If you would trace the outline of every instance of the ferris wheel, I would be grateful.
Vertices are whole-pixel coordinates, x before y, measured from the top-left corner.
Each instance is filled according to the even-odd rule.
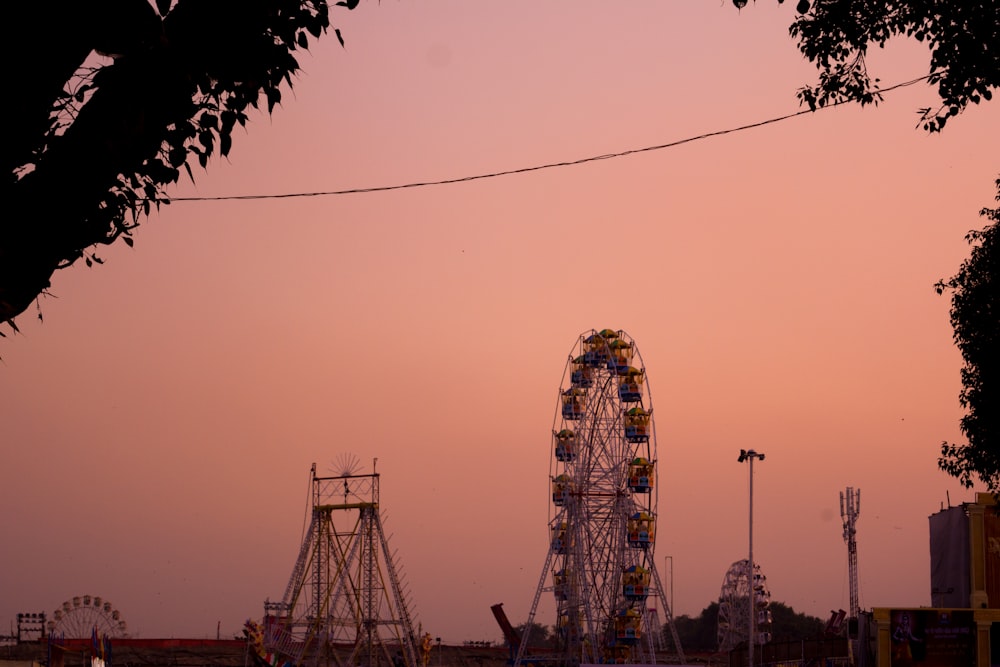
[[[720,651],[729,652],[746,641],[750,631],[750,604],[753,604],[755,644],[760,645],[770,642],[772,617],[770,609],[770,594],[759,564],[755,563],[750,577],[748,564],[750,560],[744,559],[732,564],[726,574],[720,594],[718,620],[718,643]]]
[[[47,624],[49,636],[61,636],[67,638],[91,638],[93,633],[114,638],[127,637],[127,624],[118,610],[108,601],[99,596],[84,595],[72,597],[55,610]]]
[[[565,664],[596,663],[653,663],[661,642],[661,631],[653,603],[658,599],[672,632],[677,655],[683,657],[653,558],[657,507],[657,456],[650,395],[645,368],[634,342],[625,332],[608,329],[581,333],[569,356],[562,380],[553,432],[550,466],[551,492],[549,499],[549,547],[526,627],[531,628],[543,591],[555,595],[558,649]],[[531,637],[522,637],[514,663],[519,666]]]

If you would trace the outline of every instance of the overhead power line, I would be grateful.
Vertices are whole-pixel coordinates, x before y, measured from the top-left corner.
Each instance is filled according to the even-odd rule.
[[[731,128],[701,134],[677,140],[671,142],[571,160],[540,164],[512,169],[438,180],[413,182],[401,184],[323,191],[195,197],[171,197],[159,200],[167,202],[226,201],[295,198],[330,196],[381,192],[461,183],[571,166],[667,149],[701,140],[752,129],[776,123],[814,112],[810,109],[803,109],[793,113]],[[934,74],[930,74],[882,89],[878,93],[885,93],[929,79]],[[849,103],[845,101],[838,101],[816,110],[819,111]]]

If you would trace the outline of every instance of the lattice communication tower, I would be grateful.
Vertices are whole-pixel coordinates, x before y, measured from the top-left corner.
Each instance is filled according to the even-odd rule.
[[[843,521],[843,536],[848,548],[850,599],[850,618],[858,618],[860,613],[858,583],[858,572],[856,530],[856,522],[860,512],[860,490],[847,487],[845,492],[840,492],[840,510]]]

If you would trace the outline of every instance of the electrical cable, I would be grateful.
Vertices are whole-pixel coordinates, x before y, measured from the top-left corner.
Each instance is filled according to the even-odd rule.
[[[170,197],[151,201],[158,201],[162,203],[176,202],[233,201],[314,197],[383,192],[424,187],[455,184],[577,165],[667,149],[701,140],[756,128],[849,103],[851,99],[832,103],[814,110],[806,109],[781,116],[736,127],[701,134],[666,143],[600,155],[505,170],[432,181],[420,181],[401,184],[325,191],[196,197]],[[881,94],[912,85],[930,78],[939,73],[934,73],[894,85],[877,91]]]

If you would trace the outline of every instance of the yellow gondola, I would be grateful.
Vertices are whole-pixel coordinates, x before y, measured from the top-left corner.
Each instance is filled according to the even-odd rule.
[[[615,618],[615,638],[617,643],[629,645],[637,643],[641,638],[641,632],[642,620],[640,612],[636,609],[628,608],[618,614]]]
[[[623,586],[623,593],[626,599],[632,601],[643,600],[648,597],[651,577],[650,571],[637,565],[626,569],[622,576]]]
[[[609,353],[606,339],[599,334],[593,334],[584,339],[584,360],[587,365],[594,367],[603,366],[607,364],[609,357]]]
[[[563,429],[553,435],[556,441],[555,450],[555,456],[558,461],[565,462],[570,462],[575,460],[577,451],[575,432],[569,429]]]
[[[572,480],[570,476],[566,474],[561,474],[554,478],[552,484],[552,497],[554,505],[562,506],[569,499],[572,488]]]
[[[644,549],[652,545],[654,537],[655,525],[655,518],[652,514],[642,511],[634,514],[628,519],[627,524],[628,542],[630,547]]]
[[[625,403],[633,403],[642,400],[642,393],[645,371],[634,367],[629,366],[623,369],[619,368],[618,390],[620,399]]]
[[[594,372],[594,368],[588,364],[585,355],[581,355],[572,360],[571,375],[570,373],[571,384],[576,387],[586,388],[592,386]]]
[[[568,525],[565,521],[551,528],[552,539],[551,546],[553,552],[559,554],[563,554],[567,553],[569,549],[568,538]]]
[[[570,420],[578,420],[583,417],[586,407],[586,390],[578,387],[572,387],[562,393],[562,414],[565,419]]]
[[[655,469],[655,465],[647,459],[642,457],[638,457],[633,459],[629,466],[629,471],[628,486],[631,491],[638,493],[644,493],[648,492],[652,489]]]
[[[610,356],[608,360],[608,370],[628,368],[632,361],[634,348],[632,344],[620,338],[616,338],[608,342],[608,348],[610,352]]]
[[[640,407],[633,407],[625,412],[624,418],[625,426],[625,434],[626,440],[633,443],[642,442],[647,442],[651,434],[650,422],[651,420],[652,410],[647,411]]]

